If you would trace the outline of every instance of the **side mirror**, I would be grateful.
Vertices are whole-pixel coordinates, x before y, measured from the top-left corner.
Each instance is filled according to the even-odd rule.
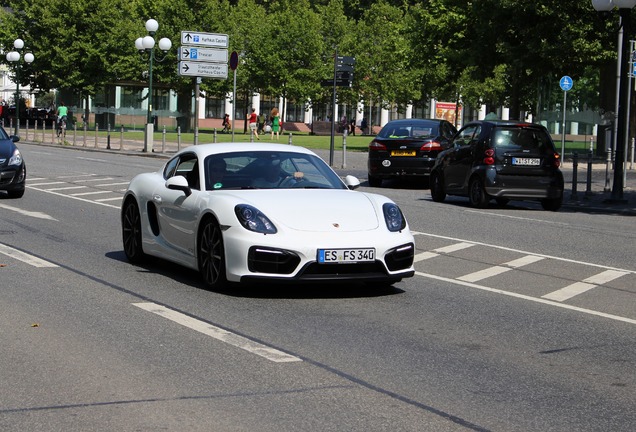
[[[13,142],[18,142],[20,139],[20,137],[16,135],[13,135],[10,137]]]
[[[190,196],[192,192],[190,187],[185,177],[178,175],[179,176],[174,176],[170,178],[166,181],[165,185],[167,189],[175,190],[179,190],[184,192],[186,196]]]
[[[354,176],[350,175],[347,175],[344,179],[344,181],[349,190],[353,190],[357,189],[360,185],[360,180]]]

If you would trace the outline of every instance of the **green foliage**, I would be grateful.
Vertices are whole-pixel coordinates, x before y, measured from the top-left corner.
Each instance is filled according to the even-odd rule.
[[[579,85],[571,96],[586,99],[596,97],[598,81],[593,70],[615,58],[617,16],[604,20],[593,9],[590,1],[566,2],[559,0],[484,0],[469,2],[460,0],[117,0],[8,0],[0,10],[0,42],[6,53],[16,37],[22,38],[35,57],[33,65],[23,65],[20,81],[44,92],[54,88],[85,96],[99,93],[106,84],[124,81],[144,85],[148,60],[140,57],[134,46],[135,38],[146,35],[144,21],[154,17],[160,24],[156,37],[169,37],[174,45],[163,62],[154,62],[153,81],[180,94],[180,111],[190,113],[194,79],[177,74],[177,51],[182,30],[229,34],[231,51],[242,53],[237,75],[237,85],[246,100],[252,91],[286,97],[299,103],[310,101],[321,103],[331,100],[330,89],[321,87],[319,81],[333,77],[333,53],[356,57],[353,89],[338,88],[338,101],[354,105],[358,97],[400,110],[408,103],[430,97],[454,100],[458,97],[470,104],[504,104],[510,106],[512,115],[522,110],[536,111],[551,98],[543,89],[565,74],[572,76]],[[232,90],[232,80],[204,79],[201,89],[220,97]]]

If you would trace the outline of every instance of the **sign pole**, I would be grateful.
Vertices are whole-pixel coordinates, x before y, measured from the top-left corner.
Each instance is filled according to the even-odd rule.
[[[567,91],[571,90],[573,86],[573,81],[570,77],[566,75],[560,79],[560,86],[564,93],[563,104],[563,112],[562,129],[562,133],[561,160],[564,161],[565,157],[565,143],[566,121],[566,109],[567,95]]]
[[[235,140],[235,128],[236,106],[236,89],[237,71],[239,56],[237,52],[233,51],[230,57],[230,67],[233,71],[233,93],[232,108],[233,112],[232,117],[232,142],[236,141]]]

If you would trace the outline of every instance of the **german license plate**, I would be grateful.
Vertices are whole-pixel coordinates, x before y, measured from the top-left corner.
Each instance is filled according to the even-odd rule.
[[[323,264],[334,263],[348,263],[369,262],[373,262],[375,259],[375,248],[354,248],[350,249],[318,249],[318,262]]]
[[[512,164],[515,165],[535,166],[539,166],[540,164],[540,159],[538,158],[519,158],[513,157],[512,160]]]
[[[411,151],[405,150],[394,150],[389,154],[392,156],[416,156],[416,152],[415,150]]]

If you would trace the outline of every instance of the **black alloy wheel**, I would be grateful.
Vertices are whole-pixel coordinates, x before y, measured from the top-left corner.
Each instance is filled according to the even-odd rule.
[[[127,258],[131,263],[142,263],[146,257],[142,247],[141,218],[138,206],[134,199],[129,199],[125,206],[122,218],[122,236],[124,251]]]
[[[212,289],[219,289],[224,288],[227,284],[225,269],[225,265],[224,248],[221,229],[215,220],[209,219],[204,222],[203,228],[200,231],[198,246],[198,266],[201,275],[207,288]]]
[[[473,207],[480,208],[486,208],[489,202],[489,198],[483,186],[481,181],[478,177],[474,177],[470,182],[469,187],[469,199],[470,203]]]
[[[442,178],[441,173],[435,172],[430,175],[430,188],[432,200],[435,202],[443,202],[446,197],[446,192],[445,192]]]

